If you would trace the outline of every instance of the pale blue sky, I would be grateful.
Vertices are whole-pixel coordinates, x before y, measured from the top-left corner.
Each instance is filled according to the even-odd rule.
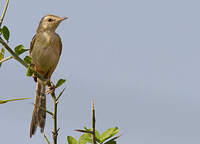
[[[63,44],[63,50],[61,58],[57,68],[53,75],[52,80],[54,81],[60,78],[67,78],[66,90],[59,104],[58,121],[58,125],[61,129],[58,138],[59,144],[66,143],[66,136],[70,135],[78,137],[80,134],[72,130],[86,126],[90,126],[90,100],[93,95],[96,107],[97,128],[101,132],[108,128],[118,126],[123,135],[118,141],[123,144],[200,144],[200,138],[200,68],[199,64],[200,58],[200,8],[199,10],[200,1],[194,0],[88,0],[81,1],[75,0],[61,0],[55,1],[51,0],[36,0],[32,1],[22,0],[20,1],[10,1],[4,24],[6,23],[11,32],[9,45],[13,47],[19,44],[23,44],[27,49],[36,30],[41,17],[47,14],[55,14],[61,16],[67,16],[70,18],[61,24],[57,30],[62,38]],[[34,99],[30,100],[0,105],[0,111],[1,115],[0,122],[1,128],[0,133],[1,143],[8,144],[14,143],[27,144],[45,143],[45,142],[39,131],[30,140],[29,135],[29,129]],[[0,69],[0,85],[0,99],[7,99],[25,97],[30,97],[34,98],[35,92],[35,84],[31,78],[25,76],[26,71],[24,67],[12,60],[2,65]],[[50,139],[52,122],[48,115],[45,131]],[[48,107],[51,107],[52,101],[50,96],[48,96]],[[0,1],[0,7],[2,11],[4,2]]]

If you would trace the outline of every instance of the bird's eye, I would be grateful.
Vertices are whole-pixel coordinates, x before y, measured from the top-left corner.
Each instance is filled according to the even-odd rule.
[[[49,17],[48,22],[52,22],[54,20],[50,18]]]

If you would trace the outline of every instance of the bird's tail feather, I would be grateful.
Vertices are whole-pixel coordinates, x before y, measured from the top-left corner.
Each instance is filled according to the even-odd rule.
[[[33,109],[31,125],[30,126],[30,136],[31,138],[33,134],[34,134],[36,130],[38,125],[39,125],[40,129],[43,134],[44,131],[46,115],[46,99],[45,90],[45,86],[44,82],[43,82],[39,79],[37,79],[37,83],[35,99],[34,109]]]

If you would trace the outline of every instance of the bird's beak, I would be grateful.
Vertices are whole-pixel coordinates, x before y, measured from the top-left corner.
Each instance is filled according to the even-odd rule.
[[[66,19],[68,19],[68,17],[62,17],[57,20],[58,21],[60,22]]]

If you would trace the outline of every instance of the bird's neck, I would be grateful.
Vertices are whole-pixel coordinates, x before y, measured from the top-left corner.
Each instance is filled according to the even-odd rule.
[[[55,30],[50,30],[44,29],[46,30],[42,29],[37,29],[37,33],[45,32],[46,33],[55,33]]]

